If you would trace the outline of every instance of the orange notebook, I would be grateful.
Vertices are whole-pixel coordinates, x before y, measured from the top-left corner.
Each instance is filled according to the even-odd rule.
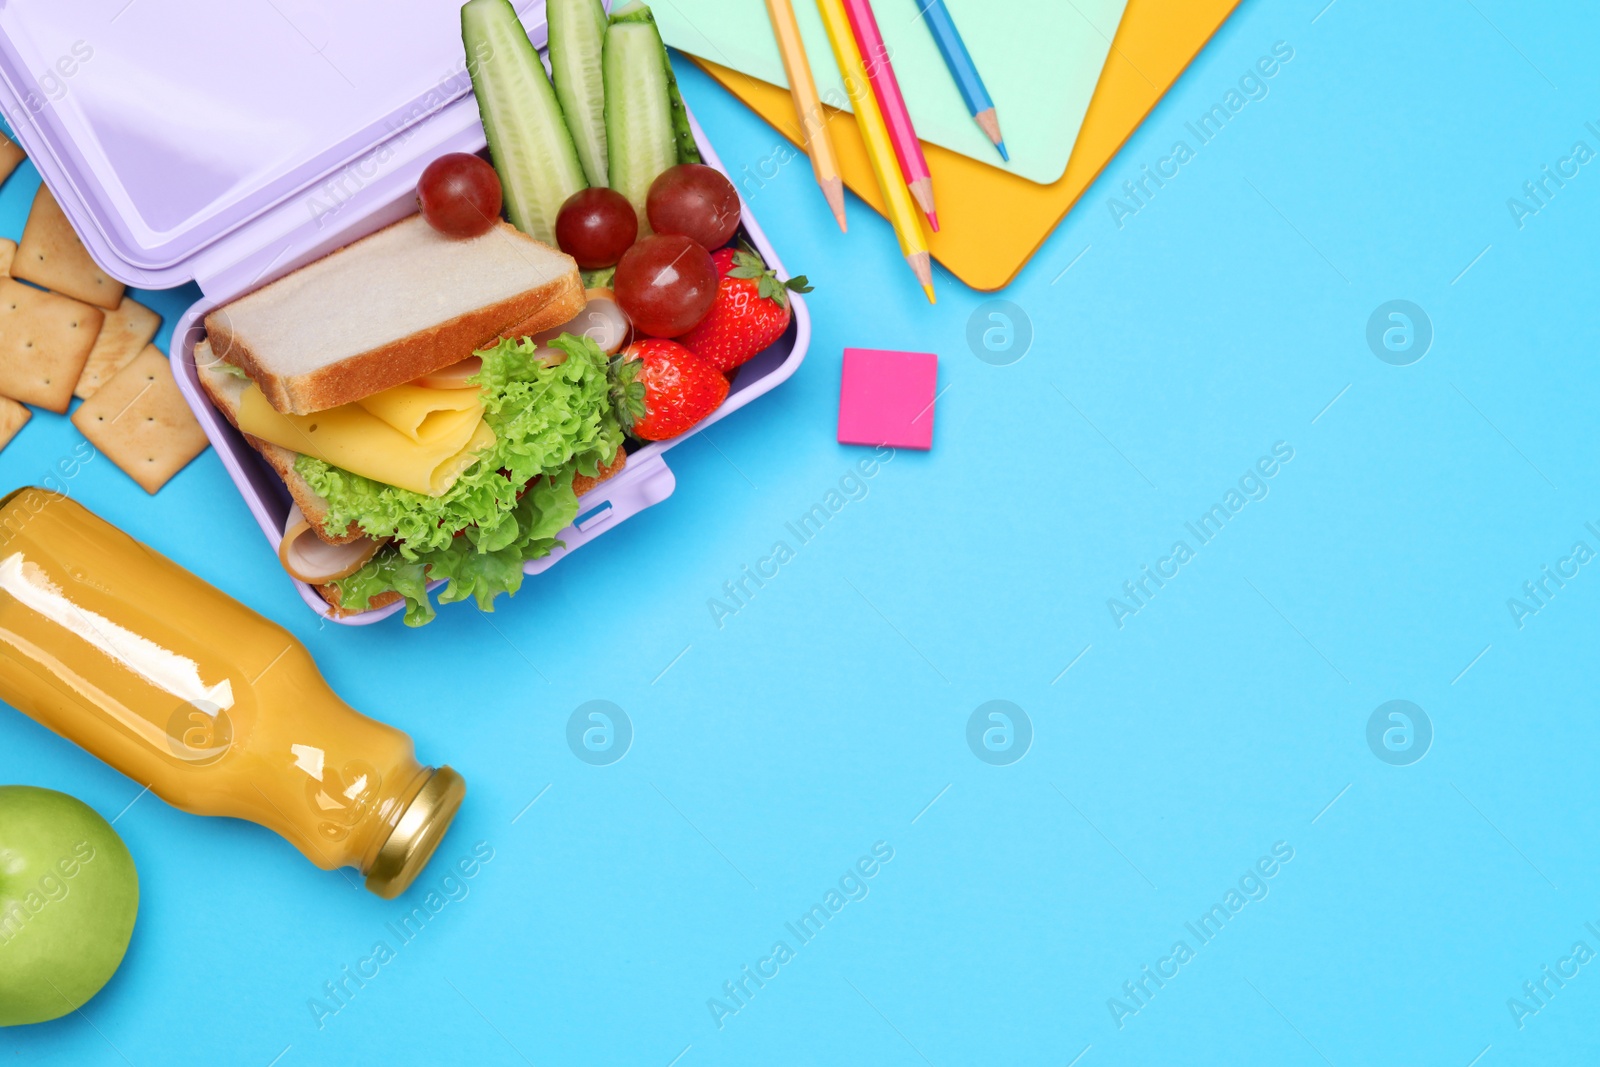
[[[1188,0],[1180,5],[1164,0],[1130,0],[1063,178],[1042,186],[931,144],[923,143],[935,186],[942,231],[930,237],[930,252],[953,274],[975,289],[993,291],[1008,285],[1241,0]],[[797,145],[801,140],[789,91],[697,58],[697,64]],[[829,120],[845,184],[882,215],[882,200],[852,114],[830,110]]]

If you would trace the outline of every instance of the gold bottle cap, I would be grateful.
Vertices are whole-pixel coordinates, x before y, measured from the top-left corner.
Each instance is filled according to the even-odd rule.
[[[404,810],[366,875],[366,888],[385,899],[392,899],[404,893],[428,863],[464,799],[466,788],[464,779],[450,767],[444,765],[435,771]]]

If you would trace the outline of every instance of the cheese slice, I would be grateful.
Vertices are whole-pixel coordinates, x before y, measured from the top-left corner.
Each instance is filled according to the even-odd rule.
[[[242,431],[296,452],[307,454],[345,470],[396,487],[435,497],[444,494],[497,438],[484,420],[476,398],[472,410],[449,408],[414,419],[415,402],[403,398],[392,403],[380,400],[379,407],[411,430],[409,434],[355,402],[309,415],[286,415],[273,408],[255,384],[250,383],[241,396],[237,420]],[[443,390],[430,392],[476,392],[465,390]]]
[[[436,441],[455,438],[460,432],[462,425],[471,426],[483,415],[482,394],[478,388],[434,389],[404,383],[354,402],[368,413],[380,419],[417,444],[430,444]]]

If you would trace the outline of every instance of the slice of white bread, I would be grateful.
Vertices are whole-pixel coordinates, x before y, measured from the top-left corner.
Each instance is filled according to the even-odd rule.
[[[337,537],[328,535],[324,528],[327,516],[327,503],[294,468],[298,453],[249,434],[243,434],[246,441],[259,451],[282,480],[317,536],[332,544],[348,543],[362,536],[362,531],[353,523]],[[226,369],[226,365],[215,357],[205,340],[195,346],[194,357],[198,380],[214,405],[237,430],[240,399],[249,381]],[[621,471],[626,463],[625,451],[620,447],[610,466],[601,469],[597,477],[591,478],[580,474],[574,477],[574,489],[580,496]],[[338,589],[334,585],[315,586],[337,615],[350,614],[341,606]],[[398,593],[386,593],[374,598],[367,610],[375,610],[402,599]],[[546,324],[528,332],[537,332],[551,324]]]
[[[579,474],[574,476],[573,489],[580,497],[600,483],[623,471],[626,460],[625,450],[619,447],[611,464],[600,469],[597,477],[592,478]],[[363,613],[344,608],[337,582],[314,587],[329,605],[334,615],[338,617]],[[365,611],[380,609],[403,599],[401,593],[390,591],[372,597]],[[391,547],[383,551],[393,551]]]
[[[363,535],[354,523],[338,537],[331,536],[323,529],[327,516],[327,501],[317,493],[294,468],[298,453],[249,434],[242,434],[247,442],[258,450],[282,480],[317,536],[332,544],[350,543]],[[214,356],[207,340],[195,345],[194,358],[198,380],[213,404],[237,430],[241,398],[249,381],[227,370],[225,364]]]
[[[583,285],[574,259],[500,222],[485,235],[468,239],[449,238],[435,231],[420,215],[412,215],[210,312],[204,322],[214,355],[247,371],[276,410],[304,415],[354,401],[457,362],[502,336],[517,336],[570,321],[585,308]]]

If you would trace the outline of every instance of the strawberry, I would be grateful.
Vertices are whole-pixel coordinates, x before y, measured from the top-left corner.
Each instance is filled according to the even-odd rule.
[[[734,265],[736,256],[739,250],[730,246],[718,250],[712,253],[712,257],[717,276],[721,278],[726,276]]]
[[[639,440],[656,441],[674,437],[693,427],[718,407],[730,392],[728,379],[676,341],[658,339],[637,340],[612,359],[613,402],[624,429]]]
[[[718,371],[728,373],[768,347],[784,333],[793,317],[787,292],[811,292],[804,275],[781,282],[751,248],[740,250],[726,248],[713,253],[713,262],[721,279],[716,297],[708,313],[694,328],[677,340]]]

